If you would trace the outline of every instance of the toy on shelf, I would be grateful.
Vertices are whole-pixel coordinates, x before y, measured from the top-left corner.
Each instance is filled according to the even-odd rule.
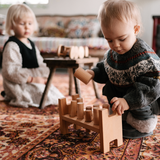
[[[83,82],[83,83],[88,84],[92,77],[92,75],[90,74],[82,68],[80,67],[78,68],[77,68],[74,74],[74,76]]]
[[[74,46],[66,47],[68,46],[59,45],[58,49],[57,50],[57,56],[60,57],[60,56],[65,57],[69,56],[71,59],[75,59],[87,57],[89,56],[89,50],[87,46],[84,47],[82,46],[77,47],[79,46]]]
[[[100,134],[100,151],[104,153],[109,151],[110,149],[110,142],[113,141],[117,147],[123,144],[122,127],[122,117],[116,113],[109,114],[109,104],[105,104],[104,103],[102,107],[98,106],[100,105],[86,106],[86,109],[82,100],[82,98],[80,103],[78,100],[80,95],[76,94],[71,96],[73,97],[72,98],[71,103],[67,104],[66,102],[66,98],[63,98],[59,99],[59,106],[60,126],[60,130],[62,134],[67,134],[69,125],[74,124],[75,130],[77,125],[79,127],[77,128],[84,127],[88,132],[91,130],[96,132]]]

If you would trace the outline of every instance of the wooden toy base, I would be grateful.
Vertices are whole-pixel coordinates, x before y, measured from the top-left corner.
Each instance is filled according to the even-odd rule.
[[[74,124],[76,128],[82,127],[86,128],[87,131],[91,130],[96,132],[100,134],[100,151],[104,153],[109,151],[110,149],[110,142],[113,141],[117,147],[123,144],[122,127],[122,117],[120,116],[116,113],[109,115],[109,108],[101,108],[95,107],[94,109],[98,110],[99,114],[99,118],[98,120],[99,124],[97,125],[96,126],[94,122],[94,118],[93,116],[93,121],[87,123],[85,118],[80,120],[76,118],[78,117],[77,116],[71,117],[72,116],[68,113],[71,111],[71,104],[66,104],[66,98],[61,98],[63,99],[59,99],[59,106],[60,124],[60,130],[62,134],[64,134],[68,133],[68,127],[70,124]],[[74,99],[74,102],[76,98],[75,96],[71,98]],[[78,94],[77,97],[78,99]]]

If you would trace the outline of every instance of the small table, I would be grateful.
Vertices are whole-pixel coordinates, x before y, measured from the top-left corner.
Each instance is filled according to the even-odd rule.
[[[80,59],[71,59],[68,57],[62,58],[64,57],[57,57],[53,58],[44,58],[44,61],[50,69],[50,72],[43,95],[42,96],[39,108],[44,108],[44,107],[46,100],[49,89],[52,83],[53,76],[56,68],[69,68],[69,95],[72,95],[72,78],[74,71],[75,73],[76,68],[80,67],[87,66],[90,68],[94,65],[99,61],[99,58],[94,57],[94,58],[92,57]],[[74,78],[76,93],[78,93],[80,97],[81,96],[80,85],[79,81],[75,76]],[[92,81],[96,97],[97,98],[99,99],[100,98],[97,85],[94,81]]]

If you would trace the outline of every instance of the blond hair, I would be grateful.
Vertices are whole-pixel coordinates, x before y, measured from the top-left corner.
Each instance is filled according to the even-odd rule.
[[[27,5],[23,4],[15,4],[13,5],[12,5],[9,7],[6,19],[5,30],[7,34],[11,36],[11,35],[15,35],[14,34],[12,30],[12,27],[16,25],[16,21],[19,19],[23,19],[25,17],[23,16],[29,15],[33,16],[34,24],[33,23],[35,32],[38,28],[38,24],[34,13],[33,12]]]
[[[111,20],[115,18],[123,22],[127,22],[132,21],[137,25],[141,26],[141,16],[140,11],[137,5],[134,3],[130,1],[122,0],[107,0],[101,5],[98,14],[98,18],[101,24],[102,25],[106,27],[110,27],[111,23]]]

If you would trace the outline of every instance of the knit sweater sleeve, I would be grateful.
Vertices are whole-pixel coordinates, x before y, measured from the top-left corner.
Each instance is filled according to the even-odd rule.
[[[152,77],[140,76],[134,84],[133,88],[127,93],[124,97],[126,100],[131,110],[134,109],[138,109],[147,106],[156,100],[160,95],[160,80]]]
[[[101,62],[97,63],[97,64],[92,70],[94,71],[95,75],[93,79],[95,81],[99,83],[106,83],[108,80],[108,76],[105,70],[104,63],[102,60]]]

